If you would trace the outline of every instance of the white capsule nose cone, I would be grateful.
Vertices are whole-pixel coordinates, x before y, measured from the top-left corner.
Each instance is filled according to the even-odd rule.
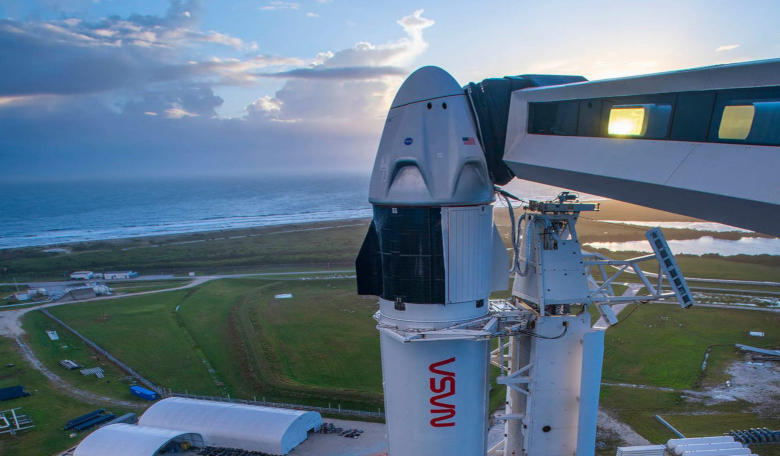
[[[453,77],[443,69],[433,66],[426,66],[417,70],[408,77],[399,90],[392,104],[391,109],[417,102],[444,97],[456,95],[462,95],[464,91]]]

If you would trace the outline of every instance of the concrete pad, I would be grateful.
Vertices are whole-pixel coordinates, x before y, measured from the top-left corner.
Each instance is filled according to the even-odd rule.
[[[324,418],[323,422],[333,423],[337,427],[348,429],[359,429],[364,431],[359,438],[347,438],[334,434],[309,434],[308,438],[291,452],[291,456],[382,456],[388,453],[387,430],[386,424],[332,419]]]

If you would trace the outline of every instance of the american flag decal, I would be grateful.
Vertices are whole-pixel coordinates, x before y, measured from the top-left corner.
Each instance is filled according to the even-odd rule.
[[[463,143],[465,145],[476,145],[476,143],[474,137],[462,137]]]

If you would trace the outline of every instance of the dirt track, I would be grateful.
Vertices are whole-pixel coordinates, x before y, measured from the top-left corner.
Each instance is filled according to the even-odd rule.
[[[73,388],[69,383],[45,367],[35,356],[31,349],[20,338],[16,338],[19,352],[30,365],[41,372],[63,393],[91,403],[102,403],[131,408],[144,408],[142,404],[126,401],[116,399]]]

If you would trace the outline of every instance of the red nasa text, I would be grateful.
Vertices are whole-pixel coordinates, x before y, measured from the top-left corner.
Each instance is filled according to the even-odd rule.
[[[436,427],[450,427],[455,426],[456,407],[454,403],[447,403],[446,398],[455,395],[456,389],[455,372],[442,370],[441,367],[454,362],[457,358],[453,357],[448,359],[434,363],[429,366],[429,370],[432,374],[436,374],[442,377],[431,376],[429,385],[432,395],[430,402],[432,408],[430,413],[434,416],[430,421],[431,426]]]

